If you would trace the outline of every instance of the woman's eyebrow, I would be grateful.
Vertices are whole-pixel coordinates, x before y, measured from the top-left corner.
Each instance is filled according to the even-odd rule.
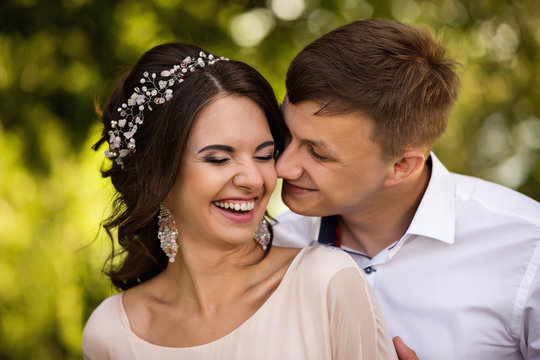
[[[256,151],[261,150],[263,148],[270,146],[275,146],[275,142],[273,141],[268,141],[264,142],[256,147]]]
[[[218,144],[212,144],[204,147],[199,150],[197,154],[199,154],[206,151],[213,150],[218,150],[232,153],[234,152],[234,148],[230,146],[226,145]],[[256,151],[258,151],[262,149],[263,148],[270,146],[275,146],[275,142],[273,141],[266,141],[257,146]]]
[[[197,154],[210,150],[219,150],[232,153],[233,151],[234,153],[234,148],[230,146],[226,145],[217,144],[214,144],[206,146],[199,150]]]

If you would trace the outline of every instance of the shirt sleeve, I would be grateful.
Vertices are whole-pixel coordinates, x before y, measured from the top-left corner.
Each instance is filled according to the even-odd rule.
[[[381,311],[369,285],[357,267],[341,269],[331,280],[328,287],[328,303],[333,359],[342,360],[356,359],[375,360],[397,359],[392,340]]]
[[[540,244],[539,244],[534,255],[525,277],[526,281],[530,281],[530,289],[524,303],[524,307],[521,330],[520,331],[520,349],[524,359],[540,359]]]

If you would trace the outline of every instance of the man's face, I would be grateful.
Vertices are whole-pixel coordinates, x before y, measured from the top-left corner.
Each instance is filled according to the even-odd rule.
[[[282,109],[290,134],[288,145],[277,161],[276,168],[278,176],[283,178],[282,198],[285,204],[294,212],[310,216],[346,215],[369,211],[379,206],[386,180],[392,172],[393,164],[382,160],[378,145],[370,139],[372,128],[372,122],[357,113],[353,114],[327,116],[313,115],[320,108],[315,102],[306,101],[291,105],[286,97],[282,105]]]

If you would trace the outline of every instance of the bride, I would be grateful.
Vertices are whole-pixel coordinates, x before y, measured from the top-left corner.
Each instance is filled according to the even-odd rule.
[[[104,225],[111,238],[117,237],[121,251],[112,254],[107,274],[120,292],[104,300],[88,319],[83,335],[83,353],[87,359],[396,359],[392,341],[371,290],[354,262],[342,251],[321,246],[312,246],[302,249],[272,247],[272,229],[266,215],[266,207],[276,184],[274,160],[283,148],[284,124],[272,89],[260,74],[246,64],[211,55],[196,46],[173,43],[158,46],[145,53],[116,89],[102,111],[103,133],[95,148],[105,141],[110,145],[105,155],[113,162],[102,174],[110,178],[117,192],[113,212]]]

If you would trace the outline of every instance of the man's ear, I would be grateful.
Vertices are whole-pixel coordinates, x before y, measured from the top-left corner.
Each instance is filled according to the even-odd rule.
[[[413,177],[421,172],[425,163],[426,157],[423,151],[416,149],[410,149],[412,150],[407,150],[401,154],[399,158],[395,161],[391,169],[391,173],[389,177],[385,180],[384,184],[387,186],[391,186],[396,185],[409,178]]]

